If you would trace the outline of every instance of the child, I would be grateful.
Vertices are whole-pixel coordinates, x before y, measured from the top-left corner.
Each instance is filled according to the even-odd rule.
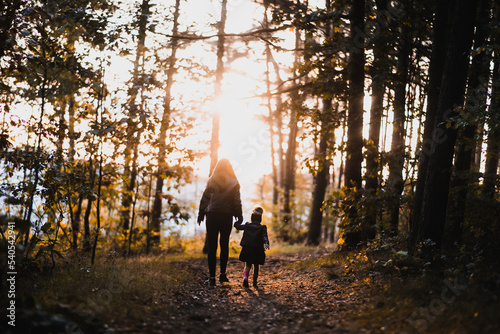
[[[251,222],[243,224],[241,221],[237,221],[234,225],[236,229],[244,231],[240,244],[242,248],[239,258],[240,261],[245,262],[243,286],[248,288],[248,279],[249,273],[253,265],[254,269],[253,276],[253,286],[257,288],[257,280],[259,272],[259,265],[263,265],[265,262],[265,250],[269,250],[269,241],[267,232],[267,228],[265,225],[261,225],[262,220],[263,210],[261,207],[257,207],[252,211],[251,218]]]

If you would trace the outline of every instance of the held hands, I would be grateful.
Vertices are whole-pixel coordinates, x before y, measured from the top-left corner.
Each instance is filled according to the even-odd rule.
[[[241,215],[239,216],[238,217],[237,215],[236,220],[237,218],[236,223],[241,224],[243,221],[243,216]]]
[[[265,243],[264,245],[264,249],[267,250],[269,250],[270,247],[269,243]]]

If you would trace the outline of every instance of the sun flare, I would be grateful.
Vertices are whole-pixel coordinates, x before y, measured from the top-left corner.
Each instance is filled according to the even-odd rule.
[[[219,157],[229,159],[232,163],[236,173],[243,183],[252,181],[255,182],[262,175],[270,172],[270,143],[269,132],[267,126],[260,117],[262,110],[259,108],[258,101],[247,100],[231,95],[221,95],[215,102],[214,112],[218,113],[220,117],[220,127],[219,138],[220,144]]]

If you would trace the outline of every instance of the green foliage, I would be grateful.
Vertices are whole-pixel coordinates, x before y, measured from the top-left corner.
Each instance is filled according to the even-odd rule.
[[[357,247],[360,243],[365,242],[369,239],[373,239],[378,225],[372,225],[370,218],[375,218],[379,225],[382,222],[377,218],[378,212],[373,210],[374,206],[380,208],[382,200],[379,194],[375,194],[371,190],[342,188],[340,191],[332,191],[325,202],[325,209],[330,210],[331,214],[342,219],[338,227],[340,231],[340,236],[338,244],[342,247],[350,248]]]

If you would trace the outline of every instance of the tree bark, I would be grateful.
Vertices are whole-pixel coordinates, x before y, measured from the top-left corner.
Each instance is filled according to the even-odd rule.
[[[323,217],[323,204],[327,188],[329,183],[330,169],[331,163],[328,150],[332,134],[332,126],[330,118],[328,116],[332,114],[332,98],[333,92],[325,92],[322,101],[322,105],[323,109],[320,115],[320,132],[319,136],[320,140],[316,160],[319,167],[314,176],[314,183],[313,196],[307,243],[311,245],[317,245],[320,243]],[[331,63],[332,55],[331,47],[324,46],[324,63]],[[332,23],[328,20],[325,25],[325,35],[327,39],[332,39]],[[327,11],[331,11],[331,4],[330,0],[326,0],[325,7]]]
[[[307,243],[310,245],[317,245],[320,243],[322,222],[323,218],[323,204],[327,188],[329,183],[330,167],[331,163],[328,154],[328,150],[331,134],[331,129],[326,119],[328,117],[324,117],[321,121],[320,140],[317,158],[319,168],[314,178],[314,183],[313,198]],[[323,116],[332,113],[332,99],[323,99]]]
[[[398,57],[393,109],[394,111],[392,135],[391,152],[389,163],[389,171],[388,184],[391,194],[391,200],[389,204],[389,208],[390,226],[389,235],[395,236],[398,232],[400,203],[402,202],[400,198],[404,187],[403,172],[405,157],[405,125],[406,103],[406,87],[408,83],[409,59],[412,47],[411,34],[409,27],[409,23],[405,22],[402,26],[401,31],[400,44],[398,50]]]
[[[164,180],[167,176],[167,171],[168,167],[166,163],[167,147],[166,141],[167,135],[167,131],[169,127],[171,114],[171,90],[174,82],[174,78],[176,71],[175,65],[177,60],[176,54],[178,47],[178,38],[172,38],[171,47],[171,54],[168,60],[167,79],[165,89],[165,94],[163,104],[163,110],[158,139],[158,163],[156,177],[156,181],[153,205],[151,214],[150,229],[150,236],[148,240],[152,245],[159,245],[160,241],[163,190]],[[176,0],[175,4],[173,26],[173,34],[175,37],[178,33],[178,21],[180,10],[180,0]]]
[[[342,247],[349,248],[356,247],[360,241],[368,237],[364,232],[362,227],[357,227],[362,223],[359,218],[356,208],[359,202],[360,196],[360,190],[362,186],[361,168],[363,157],[362,151],[363,145],[363,110],[364,88],[364,71],[365,59],[364,55],[365,37],[365,0],[353,0],[350,15],[350,52],[348,62],[348,79],[349,83],[348,96],[347,135],[345,173],[346,200],[344,200],[345,210],[344,221],[350,226],[349,230],[344,228],[342,235],[345,241]]]
[[[361,170],[361,166],[363,158],[362,150],[363,146],[363,110],[364,88],[364,71],[365,59],[364,54],[365,34],[364,30],[365,22],[365,0],[353,0],[350,15],[350,20],[351,24],[350,31],[350,53],[348,63],[349,99],[347,126],[347,141],[346,154],[345,177],[345,186],[348,188],[360,188],[362,185]]]
[[[472,44],[477,4],[475,1],[463,0],[458,0],[455,9],[449,47],[444,70],[438,109],[436,129],[440,135],[433,143],[429,161],[428,179],[425,186],[423,202],[423,210],[418,241],[429,239],[434,242],[439,249],[442,245],[448,200],[451,170],[457,133],[455,125],[458,114],[456,108],[462,107],[469,62],[469,56]]]
[[[132,78],[132,85],[129,90],[128,110],[129,112],[127,124],[126,145],[124,152],[124,159],[125,163],[123,175],[123,189],[120,213],[120,223],[124,236],[126,237],[129,229],[130,221],[130,209],[133,199],[133,195],[137,173],[137,168],[134,162],[134,153],[139,145],[140,131],[138,127],[138,119],[142,118],[137,103],[137,99],[141,85],[141,75],[144,69],[141,65],[144,61],[144,52],[146,36],[146,31],[150,10],[149,0],[143,0],[140,8],[138,32],[138,38]]]
[[[487,146],[486,161],[482,193],[485,198],[494,199],[496,191],[496,184],[498,181],[498,171],[500,152],[500,131],[499,127],[500,121],[500,56],[499,52],[495,52],[492,86],[491,103],[489,107],[488,120],[489,132],[487,136]]]
[[[455,160],[455,169],[451,186],[452,191],[450,217],[452,224],[451,241],[460,243],[462,239],[462,234],[466,205],[466,201],[469,185],[473,180],[472,175],[470,174],[474,150],[476,146],[476,136],[478,129],[478,120],[484,112],[483,107],[487,102],[487,95],[490,72],[489,68],[490,60],[484,51],[474,56],[471,67],[470,76],[468,82],[468,89],[465,114],[466,114],[464,121],[468,124],[459,133],[459,137],[458,141],[459,145]],[[486,43],[489,32],[489,22],[490,10],[488,0],[479,0],[478,17],[474,45],[474,49],[479,49]]]
[[[290,131],[288,137],[288,141],[287,150],[285,155],[285,159],[283,191],[283,224],[280,229],[280,238],[284,241],[290,241],[290,235],[289,231],[292,224],[292,208],[294,200],[296,166],[296,156],[298,127],[298,115],[302,107],[302,102],[298,90],[293,90],[290,95],[291,104],[289,125]],[[296,29],[295,40],[295,49],[299,51],[301,44],[300,30]],[[294,67],[299,66],[300,58],[299,52],[295,51]],[[294,86],[298,85],[297,78],[293,82]]]
[[[90,221],[90,213],[91,215],[93,201],[94,199],[92,194],[87,194],[87,205],[84,216],[84,223],[83,221],[84,229],[83,246],[83,250],[87,252],[91,250]],[[88,171],[89,175],[89,182],[88,186],[93,192],[94,188],[95,178],[95,174],[93,158],[93,154],[92,151],[88,163],[89,167]]]
[[[273,57],[269,43],[266,43],[265,51],[266,57],[266,88],[268,95],[267,100],[268,118],[271,152],[272,176],[272,221],[274,222],[278,221],[279,217],[278,208],[280,196],[280,184],[279,179],[280,177],[279,168],[281,168],[282,158],[277,157],[277,154],[282,154],[281,142],[276,143],[275,137],[276,133],[275,128],[280,135],[281,133],[281,128],[280,123],[282,108],[281,94],[276,96],[276,109],[273,111],[272,103],[270,69],[271,64],[273,66],[276,74],[277,81],[277,85],[281,87],[282,83],[278,65]],[[264,29],[269,29],[268,12],[268,7],[265,3],[264,16]]]
[[[377,20],[378,24],[375,33],[375,39],[373,47],[373,52],[374,56],[372,72],[372,97],[370,114],[369,135],[367,147],[366,168],[366,189],[376,192],[378,188],[378,181],[380,170],[380,157],[379,149],[381,121],[383,113],[383,108],[385,84],[387,80],[388,66],[386,59],[388,55],[386,44],[387,40],[385,37],[387,33],[387,22],[384,21],[384,15],[387,11],[387,0],[377,0]],[[375,224],[372,220],[371,224]]]
[[[436,0],[437,8],[433,25],[433,32],[432,51],[429,69],[429,80],[427,94],[427,99],[426,116],[422,141],[422,146],[420,151],[417,180],[415,193],[412,210],[410,217],[410,242],[409,249],[411,254],[415,249],[418,237],[422,210],[424,190],[427,179],[428,172],[429,158],[433,141],[438,138],[437,133],[435,129],[438,106],[447,48],[450,17],[450,12],[455,0]]]

